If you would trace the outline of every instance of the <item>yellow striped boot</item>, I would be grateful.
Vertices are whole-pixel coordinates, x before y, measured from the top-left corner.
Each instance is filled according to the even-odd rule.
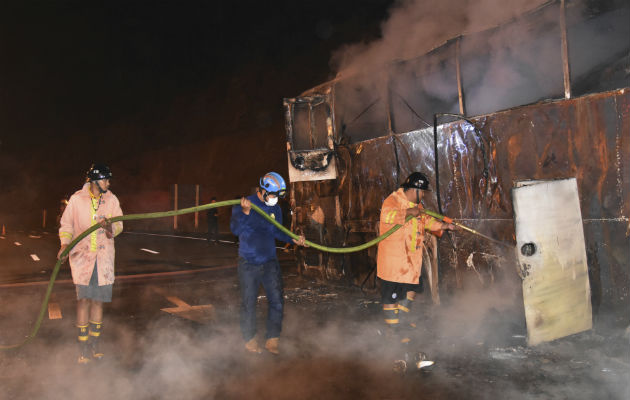
[[[412,307],[414,299],[413,295],[410,295],[411,292],[407,292],[406,298],[398,302],[399,316],[400,322],[403,327],[408,328],[416,328],[416,324],[411,320],[410,315],[410,311]]]
[[[78,360],[78,364],[86,364],[90,362],[90,350],[88,341],[89,337],[88,334],[88,325],[77,325],[78,331],[78,341],[79,345],[80,353]]]
[[[399,310],[397,304],[390,304],[388,305],[383,305],[384,320],[387,326],[393,330],[396,330],[399,325]]]
[[[97,360],[101,360],[104,355],[100,349],[100,339],[102,328],[102,322],[89,321],[89,343],[92,355],[92,359],[93,358]]]

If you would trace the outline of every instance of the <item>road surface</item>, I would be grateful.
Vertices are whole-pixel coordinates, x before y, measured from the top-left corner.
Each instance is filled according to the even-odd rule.
[[[196,238],[125,233],[116,239],[117,274],[112,303],[106,306],[103,335],[104,360],[84,366],[76,365],[75,293],[67,265],[60,271],[47,316],[36,339],[18,350],[0,352],[0,399],[409,399],[556,399],[627,398],[630,379],[629,342],[623,331],[590,332],[531,348],[525,345],[525,329],[518,308],[518,292],[490,290],[460,294],[439,307],[431,306],[428,295],[421,296],[411,314],[418,327],[406,332],[412,340],[408,345],[383,330],[377,292],[362,293],[358,288],[339,282],[325,284],[315,277],[298,276],[292,254],[278,250],[285,279],[285,317],[280,356],[250,354],[244,351],[238,323],[239,295],[236,267],[236,244],[226,242],[211,246]],[[16,343],[29,333],[37,315],[59,245],[54,233],[32,232],[8,232],[0,241],[0,344]],[[263,339],[266,300],[261,290],[258,309],[259,336]],[[415,357],[421,352],[436,363],[425,371],[414,368]],[[394,370],[396,360],[405,360],[407,371]]]

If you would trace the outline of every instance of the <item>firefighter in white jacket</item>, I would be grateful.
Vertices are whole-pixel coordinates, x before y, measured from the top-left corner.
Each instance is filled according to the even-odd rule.
[[[76,286],[77,298],[77,324],[80,349],[79,363],[84,364],[93,359],[100,359],[103,355],[98,346],[102,328],[103,314],[103,302],[111,302],[114,279],[114,237],[122,232],[122,222],[110,223],[109,218],[123,215],[117,198],[109,189],[112,173],[106,165],[93,164],[87,174],[87,181],[82,189],[72,195],[61,218],[59,232],[61,246],[57,258],[75,238],[87,229],[96,224],[102,226],[80,241],[69,253],[69,258],[73,281]]]

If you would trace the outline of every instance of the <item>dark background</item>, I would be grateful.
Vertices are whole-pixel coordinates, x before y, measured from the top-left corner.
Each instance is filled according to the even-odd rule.
[[[152,1],[90,2],[78,1],[2,2],[0,10],[0,217],[7,221],[46,208],[55,208],[60,199],[80,188],[86,170],[94,160],[110,164],[114,174],[112,189],[122,200],[141,195],[147,200],[142,207],[134,207],[135,200],[127,201],[127,207],[151,210],[151,199],[163,196],[174,183],[204,185],[203,197],[215,195],[220,201],[248,191],[268,169],[286,174],[286,151],[282,97],[291,97],[332,77],[331,53],[344,44],[376,39],[391,1],[315,1],[229,2],[201,1]]]

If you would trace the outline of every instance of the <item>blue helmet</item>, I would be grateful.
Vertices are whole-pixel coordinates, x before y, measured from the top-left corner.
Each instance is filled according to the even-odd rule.
[[[264,189],[268,194],[277,196],[282,199],[286,193],[286,184],[284,180],[281,175],[275,172],[269,172],[262,177],[259,182],[260,188]]]

